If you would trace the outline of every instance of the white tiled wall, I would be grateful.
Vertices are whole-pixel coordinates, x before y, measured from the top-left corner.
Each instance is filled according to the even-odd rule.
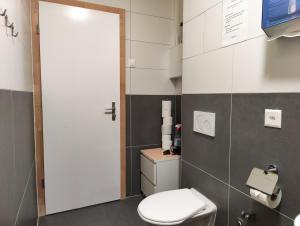
[[[174,19],[174,7],[175,5],[173,0],[131,0],[131,11],[134,12],[160,17],[165,18]]]
[[[158,17],[134,13],[131,13],[131,39],[141,41],[160,44],[170,45],[174,44],[174,20],[166,19]]]
[[[168,56],[170,47],[175,44],[175,0],[91,0],[85,0],[87,1],[126,9],[126,57],[127,61],[126,78],[126,94],[146,94],[153,95],[176,94],[178,90],[175,82],[169,79],[168,70],[169,65]],[[129,68],[128,58],[136,59],[136,64],[135,68]]]
[[[188,21],[201,14],[213,6],[222,1],[223,0],[184,0],[183,9],[183,20],[185,24]]]
[[[87,2],[88,2],[101,4],[109,6],[121,8],[126,9],[126,11],[130,11],[130,0],[83,0]]]
[[[161,70],[145,69],[133,68],[135,69],[131,69],[131,94],[146,94],[150,95],[175,94],[175,84],[169,79],[168,70]]]
[[[185,43],[183,47],[183,58],[186,58],[198,55],[203,53],[203,39],[204,21],[204,17],[205,16],[201,15],[199,16],[193,20],[189,21],[188,23],[184,24],[183,31],[183,42]]]
[[[183,94],[194,93],[264,93],[287,92],[300,92],[300,75],[299,71],[300,57],[300,38],[286,39],[279,39],[268,43],[261,27],[262,0],[248,0],[249,4],[249,14],[248,37],[246,41],[224,48],[222,46],[222,0],[184,0],[184,40],[183,44],[184,48],[183,73]]]
[[[183,93],[227,93],[231,91],[232,64],[233,52],[232,46],[226,48],[220,49],[204,54],[199,55],[195,57],[190,58],[183,61]]]
[[[126,9],[126,53],[127,59],[132,58],[136,58],[136,69],[126,69],[126,88],[127,94],[176,94],[176,86],[168,77],[168,57],[169,49],[175,42],[175,0],[84,0],[88,2],[97,3]],[[9,13],[10,19],[15,22],[16,28],[21,33],[17,39],[12,39],[7,36],[4,27],[0,25],[0,47],[1,51],[0,58],[0,89],[8,89],[32,91],[33,89],[31,59],[30,13],[30,0],[2,0],[0,7],[7,8]],[[2,64],[4,57],[6,64]],[[21,67],[16,67],[13,65],[21,65]],[[3,24],[2,17],[0,23]]]
[[[136,67],[140,68],[153,69],[163,69],[167,70],[169,65],[169,57],[168,53],[169,51],[169,47],[164,45],[160,45],[149,43],[132,41],[131,44],[131,57],[135,59],[136,59]]]
[[[19,37],[12,39],[9,35],[4,26],[4,18],[0,16],[0,89],[16,90],[21,91],[33,91],[32,72],[31,41],[31,35],[30,28],[31,30],[30,19],[30,0],[2,0],[0,6],[2,10],[7,9],[8,14],[10,22],[14,22],[16,30],[19,32]]]

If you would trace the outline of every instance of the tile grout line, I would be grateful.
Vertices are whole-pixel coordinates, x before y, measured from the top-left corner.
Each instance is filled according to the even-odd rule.
[[[220,0],[219,2],[211,6],[205,10],[201,12],[202,13],[196,15],[185,21],[183,21],[183,25],[184,24],[188,23],[200,16],[204,14],[215,7],[219,4],[220,4],[224,1]]]
[[[226,46],[222,46],[219,48],[214,49],[207,51],[205,51],[201,53],[194,54],[194,55],[183,58],[181,59],[184,61],[195,58],[201,56],[209,54],[223,49],[229,48],[233,48],[238,45],[242,43],[246,43],[245,42],[254,40],[265,36],[264,34],[260,34],[262,35],[258,35],[254,37],[252,37],[248,39],[237,43],[232,45]]]
[[[157,42],[145,41],[141,40],[137,40],[125,39],[128,41],[139,43],[149,44],[157,46],[160,46],[162,48],[166,48],[170,49],[172,46],[172,44],[168,44]]]
[[[12,142],[11,140],[12,144],[13,160],[13,177],[15,180],[17,176],[16,171],[17,171],[16,166],[16,155],[15,138],[15,122],[14,118],[15,110],[14,106],[13,91],[9,91],[10,93],[11,112],[11,116],[10,114],[12,125],[11,136]],[[21,201],[17,200],[18,206],[19,207],[21,206],[22,198]],[[18,211],[17,214],[15,216],[15,221],[14,226],[16,222],[18,217]],[[11,195],[13,196],[12,199],[14,199],[15,194]],[[26,184],[25,187],[24,189],[26,189]]]
[[[231,181],[231,160],[232,142],[232,128],[233,110],[233,88],[234,70],[234,58],[235,54],[234,47],[232,49],[232,63],[231,68],[232,66],[231,77],[231,85],[230,104],[230,110],[229,129],[229,148],[228,157],[229,155],[228,164],[229,168],[228,169],[228,181],[229,185],[228,192],[228,226],[230,226],[230,199],[231,195],[230,191]]]
[[[33,90],[19,90],[11,89],[7,88],[9,89],[4,88],[0,88],[0,91],[5,91],[18,92],[33,93]]]
[[[183,159],[181,159],[181,161],[194,168],[200,171],[214,179],[227,186],[231,186],[229,184],[218,178],[210,173],[209,173],[206,171],[202,169],[197,166],[196,166],[193,164]]]
[[[35,161],[33,161],[31,168],[29,172],[29,175],[27,176],[27,180],[24,191],[22,195],[21,201],[19,206],[17,214],[15,220],[14,226],[16,226],[18,221],[19,216],[23,203],[23,202],[25,198],[26,192],[27,194],[28,186],[32,176],[32,172],[34,168],[35,164]]]
[[[153,17],[166,20],[173,22],[175,21],[175,18],[171,18],[159,16],[150,14],[143,13],[135,11],[132,11],[132,9],[130,9],[130,12],[138,15]]]
[[[168,68],[157,68],[145,67],[141,67],[135,66],[137,67],[125,67],[128,69],[141,69],[146,70],[161,71],[168,71]]]
[[[154,44],[163,46],[167,47],[171,47],[173,45],[171,44],[165,43],[155,42],[147,41],[132,39],[129,40],[132,42],[137,42],[149,44]],[[132,38],[131,36],[130,38]]]

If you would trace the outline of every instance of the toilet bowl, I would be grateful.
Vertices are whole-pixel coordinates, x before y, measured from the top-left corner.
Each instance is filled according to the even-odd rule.
[[[144,199],[139,205],[137,210],[139,215],[144,221],[154,225],[178,225],[183,223],[191,219],[195,220],[199,219],[199,220],[210,215],[209,226],[213,226],[214,224],[217,209],[216,205],[203,195],[195,189],[191,188],[192,189],[182,189],[163,192],[154,194]]]

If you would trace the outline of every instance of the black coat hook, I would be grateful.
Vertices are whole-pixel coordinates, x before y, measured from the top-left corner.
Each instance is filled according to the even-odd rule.
[[[15,34],[14,29],[14,27],[11,28],[11,33],[12,37],[17,37],[19,33],[20,32],[16,32]]]
[[[0,10],[1,11],[0,16],[6,16],[7,10],[6,8],[4,11]]]
[[[5,15],[5,26],[8,28],[12,28],[13,27],[13,23],[10,23],[8,19],[8,17],[9,16]]]
[[[16,32],[15,34],[15,30],[14,23],[10,23],[8,17],[7,13],[7,9],[6,8],[3,12],[0,8],[0,16],[4,16],[5,20],[5,26],[10,29],[11,29],[11,36],[13,37],[17,37],[19,33],[20,32]]]
[[[10,23],[8,19],[8,17],[9,16],[5,15],[5,25],[6,27],[11,29],[11,36],[13,37],[17,37],[19,33],[17,32],[16,34],[14,30],[15,29],[14,27],[14,23]]]

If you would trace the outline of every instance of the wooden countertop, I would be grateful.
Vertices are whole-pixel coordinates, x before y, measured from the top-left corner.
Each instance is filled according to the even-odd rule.
[[[141,153],[146,157],[152,161],[155,162],[166,161],[175,160],[179,160],[181,156],[179,155],[163,155],[163,152],[161,148],[156,148],[158,149],[153,149],[141,150]]]

